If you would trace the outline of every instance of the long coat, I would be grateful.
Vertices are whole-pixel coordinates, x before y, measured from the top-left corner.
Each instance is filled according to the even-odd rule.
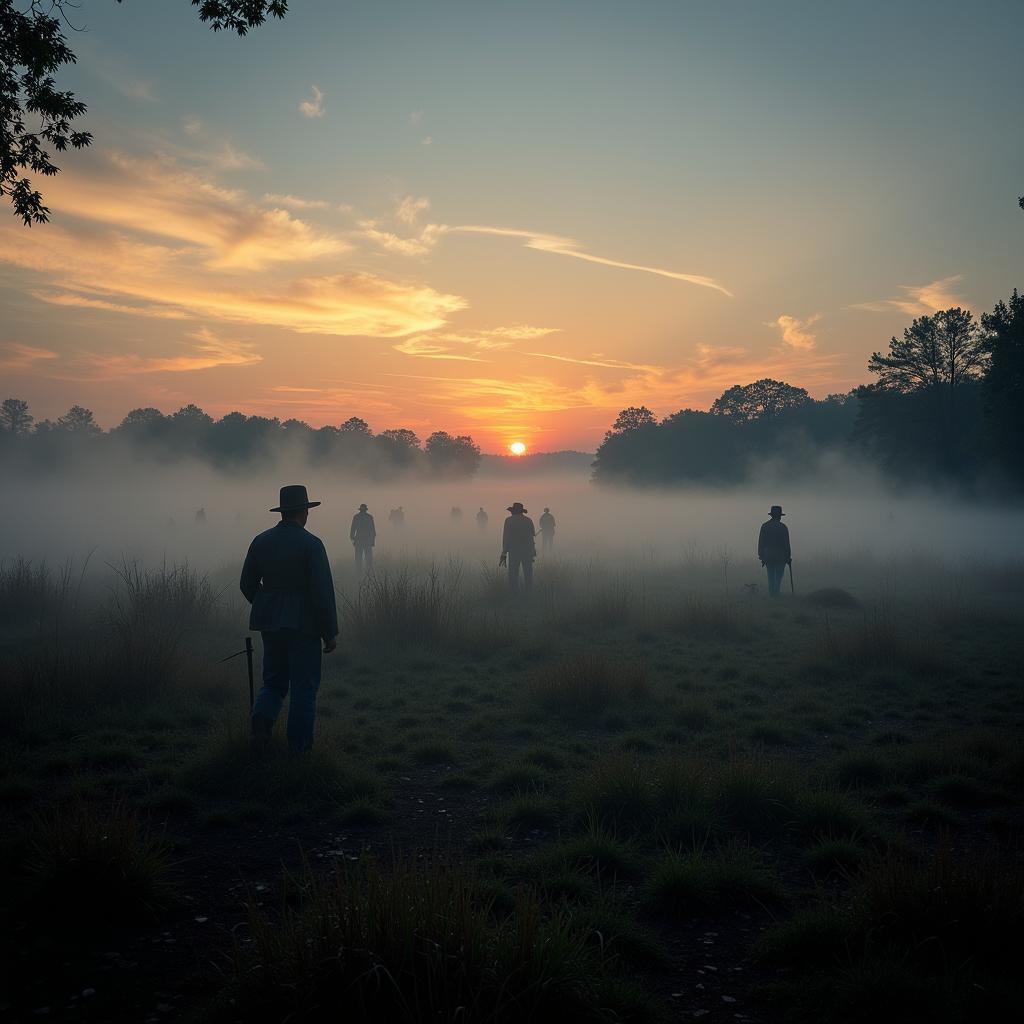
[[[791,558],[791,551],[788,527],[780,521],[771,519],[761,525],[758,543],[758,557],[765,565],[774,566],[785,565]]]
[[[249,623],[249,629],[265,632],[290,629],[330,639],[339,633],[333,579],[326,551],[322,541],[297,523],[283,521],[259,535],[252,541],[245,559],[240,580],[240,589],[252,606]]]
[[[536,555],[535,534],[535,528],[532,519],[522,514],[512,514],[505,519],[503,530],[502,551],[522,556],[528,556],[532,557]]]
[[[376,534],[374,519],[370,512],[360,511],[353,516],[350,532],[350,538],[358,547],[374,547]]]
[[[542,534],[554,534],[556,525],[555,517],[549,512],[544,512],[539,519],[539,524]]]

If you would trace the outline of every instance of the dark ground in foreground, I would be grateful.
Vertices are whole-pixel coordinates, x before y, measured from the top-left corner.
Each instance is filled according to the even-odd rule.
[[[348,1007],[349,1019],[459,1019],[418,973],[428,960],[432,986],[484,988],[502,971],[542,979],[519,999],[538,999],[532,1019],[763,1021],[966,1020],[1016,1016],[1022,1005],[1016,969],[1022,949],[1021,825],[1024,571],[987,575],[947,589],[932,580],[915,593],[825,592],[770,603],[762,594],[725,596],[693,571],[686,590],[669,577],[602,576],[556,564],[541,570],[534,600],[513,605],[489,578],[479,586],[396,570],[347,604],[345,647],[326,662],[316,751],[293,759],[278,745],[262,763],[247,748],[244,670],[238,662],[216,667],[214,655],[234,650],[238,613],[217,610],[200,577],[138,577],[116,609],[75,611],[57,643],[41,631],[7,644],[3,658],[3,907],[10,979],[0,1008],[10,1020],[338,1019],[331,1007]],[[12,615],[35,602],[52,614],[55,585],[30,575],[0,587]],[[374,916],[395,893],[412,909],[405,929],[425,943],[409,956]],[[541,970],[505,932],[533,915],[550,957]],[[461,1019],[523,1020],[506,976],[489,1006]],[[367,982],[367,963],[402,994],[403,1018]],[[286,965],[296,993],[270,975],[269,961]],[[422,890],[447,894],[417,917]]]

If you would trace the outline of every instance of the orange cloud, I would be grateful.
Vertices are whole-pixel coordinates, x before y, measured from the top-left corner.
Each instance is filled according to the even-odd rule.
[[[223,366],[238,366],[251,365],[262,361],[262,356],[255,354],[247,343],[221,339],[206,327],[187,336],[198,343],[185,352],[169,357],[145,357],[134,354],[122,354],[101,355],[89,353],[82,360],[89,369],[89,376],[95,379],[115,379],[140,374],[189,372]]]
[[[458,353],[457,346],[477,352],[505,349],[511,347],[515,341],[533,339],[555,333],[560,329],[539,327],[523,324],[481,330],[457,332],[433,332],[428,335],[414,336],[393,347],[404,354],[436,359],[477,362],[486,361],[481,358]]]
[[[146,235],[196,247],[191,256],[216,269],[257,270],[276,263],[308,261],[349,252],[352,246],[343,239],[315,229],[282,209],[267,210],[246,202],[239,192],[219,187],[167,158],[140,159],[115,153],[100,161],[99,172],[56,177],[47,197],[53,207],[63,214]]]
[[[0,370],[11,371],[31,371],[38,364],[47,362],[58,358],[58,354],[50,350],[12,342],[0,343]]]
[[[855,304],[848,308],[874,312],[889,312],[894,310],[916,317],[955,307],[962,307],[967,305],[954,288],[962,279],[963,275],[958,274],[935,280],[926,284],[914,286],[899,285],[901,295],[888,299]]]
[[[235,193],[217,187],[167,161],[129,161],[115,157],[109,179],[81,174],[54,195],[53,208],[73,217],[30,233],[14,224],[0,225],[0,261],[43,274],[53,284],[35,290],[36,297],[53,304],[168,319],[193,317],[274,326],[301,333],[397,338],[442,327],[450,314],[465,307],[465,300],[422,284],[395,282],[364,272],[283,277],[279,271],[262,277],[253,271],[289,262],[302,263],[351,248],[349,243],[315,230],[283,210],[265,211],[247,204]]]
[[[803,320],[783,314],[767,326],[777,326],[780,330],[783,344],[792,349],[809,351],[816,348],[817,341],[816,335],[808,329],[821,319],[821,314],[816,314]]]

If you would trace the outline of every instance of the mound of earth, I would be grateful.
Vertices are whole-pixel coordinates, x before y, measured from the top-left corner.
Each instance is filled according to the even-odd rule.
[[[819,607],[834,609],[850,609],[860,607],[860,602],[847,591],[837,587],[825,587],[805,595],[804,601]]]

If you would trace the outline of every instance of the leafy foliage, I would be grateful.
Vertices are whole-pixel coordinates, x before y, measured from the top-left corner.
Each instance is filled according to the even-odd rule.
[[[295,418],[285,421],[233,411],[216,421],[193,403],[168,416],[152,406],[133,409],[108,433],[103,432],[90,410],[76,404],[54,422],[47,420],[34,424],[26,401],[10,397],[0,404],[0,454],[21,452],[34,464],[45,466],[60,462],[70,438],[91,440],[99,451],[103,445],[127,445],[160,461],[193,457],[221,467],[249,466],[274,455],[303,453],[308,457],[377,478],[387,478],[399,472],[417,473],[426,477],[463,478],[475,474],[482,455],[471,437],[436,431],[422,447],[416,434],[408,428],[388,429],[377,435],[361,417],[352,416],[339,426],[326,426],[316,429]]]
[[[61,170],[51,159],[51,150],[59,153],[91,145],[92,133],[73,129],[73,122],[87,111],[86,105],[71,92],[58,90],[55,75],[65,66],[77,60],[65,37],[64,26],[70,23],[65,9],[77,6],[66,0],[52,0],[47,5],[35,0],[26,0],[18,7],[14,0],[0,0],[0,196],[9,195],[15,214],[28,226],[46,223],[51,213],[27,174],[51,177]],[[202,21],[216,31],[228,29],[242,36],[270,18],[283,18],[287,11],[287,0],[191,0]],[[37,119],[30,128],[29,119]]]

